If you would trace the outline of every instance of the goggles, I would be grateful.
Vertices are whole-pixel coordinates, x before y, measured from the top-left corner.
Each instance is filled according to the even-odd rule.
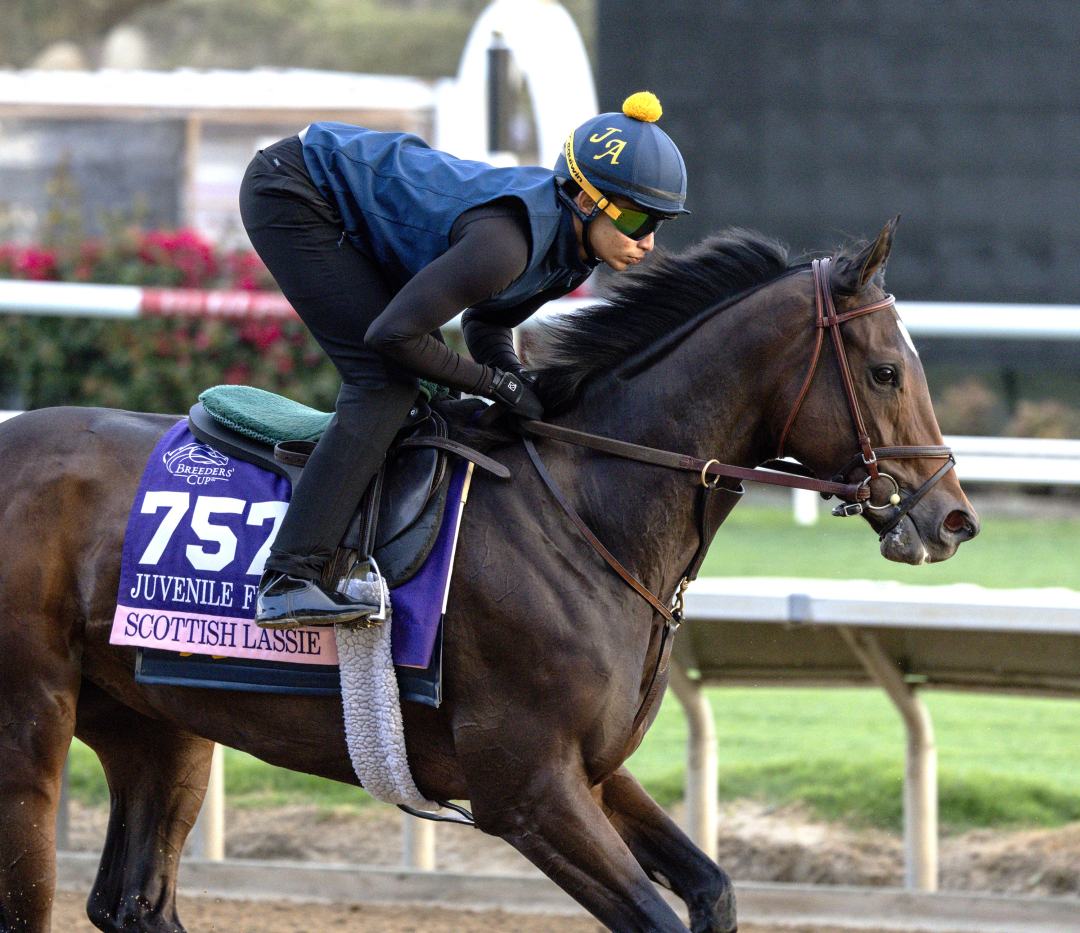
[[[588,180],[578,167],[573,151],[574,132],[572,132],[564,144],[564,153],[571,176],[575,183],[596,202],[597,209],[604,212],[612,221],[617,230],[625,236],[635,241],[643,239],[658,229],[663,222],[663,218],[637,210],[617,207]]]

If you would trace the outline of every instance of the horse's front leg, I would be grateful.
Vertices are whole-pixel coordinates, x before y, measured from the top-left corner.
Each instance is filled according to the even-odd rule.
[[[693,933],[733,933],[737,929],[735,896],[730,878],[694,844],[646,792],[624,766],[599,786],[598,797],[613,826],[648,875],[670,889],[687,904]]]
[[[483,781],[483,791],[472,793],[473,812],[478,828],[505,839],[612,931],[627,933],[686,933],[686,927],[663,899],[601,809],[580,770],[564,762],[552,762],[529,780],[528,787],[518,787],[508,794],[505,785],[495,792],[498,782]]]

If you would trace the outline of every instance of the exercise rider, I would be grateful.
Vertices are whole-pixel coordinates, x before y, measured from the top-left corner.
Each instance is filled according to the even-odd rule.
[[[256,623],[275,628],[364,620],[379,608],[324,588],[318,580],[346,531],[351,515],[418,395],[419,378],[493,400],[525,418],[540,418],[543,410],[514,351],[511,330],[545,303],[578,287],[601,261],[619,272],[640,261],[651,249],[661,221],[685,213],[685,167],[677,147],[654,123],[662,111],[654,95],[643,93],[628,98],[621,113],[606,113],[589,120],[571,134],[553,171],[538,167],[497,168],[435,151],[414,135],[376,132],[338,123],[317,123],[255,155],[239,191],[241,214],[250,240],[309,330],[334,363],[342,378],[334,416],[308,461],[271,550],[260,585]],[[465,309],[462,328],[473,360],[448,350],[437,329]]]

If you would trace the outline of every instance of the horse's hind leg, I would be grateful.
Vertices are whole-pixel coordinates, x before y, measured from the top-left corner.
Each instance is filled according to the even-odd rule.
[[[110,788],[110,818],[99,870],[87,904],[87,912],[94,925],[109,933],[184,933],[175,906],[177,872],[182,846],[199,810],[207,786],[213,743],[132,710],[86,681],[79,699],[76,735],[94,749],[102,763]]]
[[[687,904],[693,933],[733,933],[737,927],[734,891],[729,877],[690,840],[645,791],[625,767],[603,782],[599,790],[601,803],[612,824],[650,877],[668,887]]]
[[[41,933],[50,929],[55,879],[55,822],[64,763],[74,727],[76,700],[79,688],[79,668],[70,646],[45,614],[22,614],[12,611],[9,589],[0,593],[0,826],[0,931],[7,933]]]

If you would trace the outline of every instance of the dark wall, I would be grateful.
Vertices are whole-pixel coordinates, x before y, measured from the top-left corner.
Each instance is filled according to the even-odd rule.
[[[1065,0],[879,0],[726,0],[598,0],[599,93],[602,110],[617,109],[627,94],[647,87],[658,95],[666,111],[660,124],[679,145],[688,166],[691,216],[664,228],[661,241],[680,246],[726,224],[746,225],[776,236],[796,250],[826,250],[851,237],[873,237],[890,215],[903,214],[889,273],[889,285],[901,298],[988,301],[1080,302],[1080,4]]]
[[[63,206],[79,215],[87,233],[100,234],[102,218],[137,218],[148,227],[175,227],[180,221],[184,139],[183,124],[177,121],[128,121],[4,120],[0,124],[0,211],[12,214],[19,225],[31,231],[40,230],[61,188]]]

